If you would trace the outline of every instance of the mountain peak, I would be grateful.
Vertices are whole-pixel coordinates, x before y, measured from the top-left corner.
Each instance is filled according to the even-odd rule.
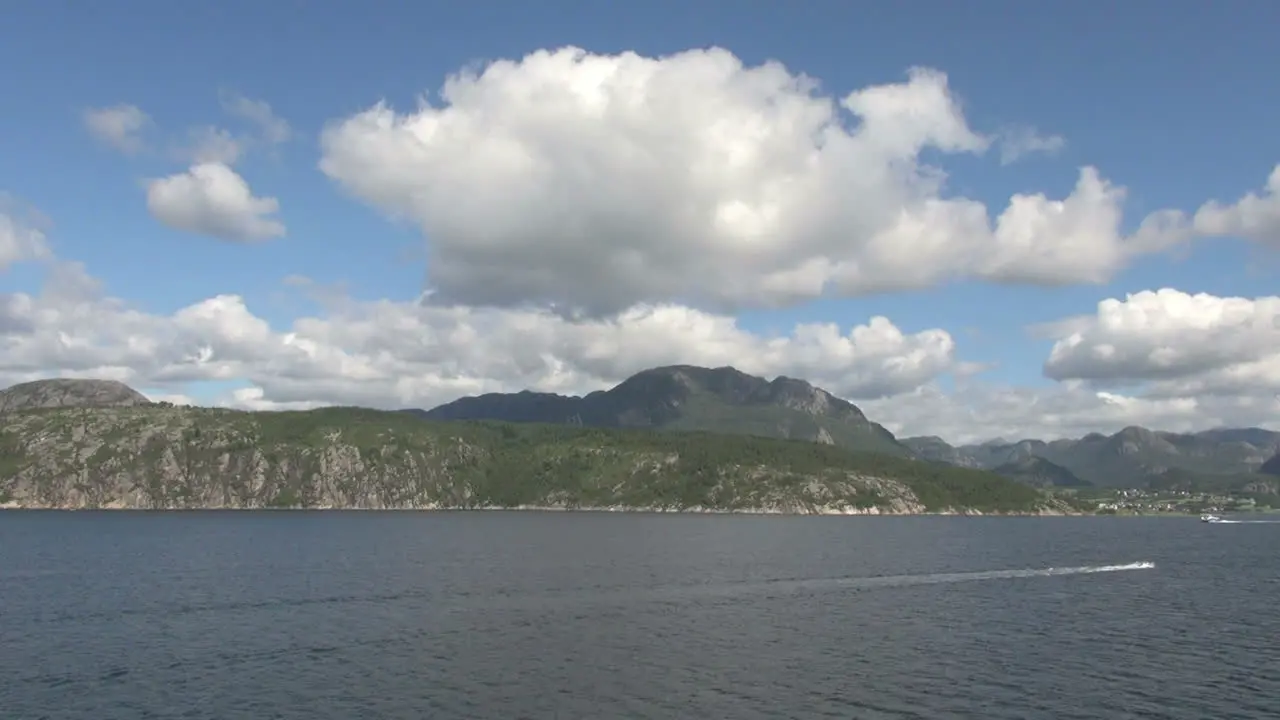
[[[1144,440],[1150,439],[1155,437],[1155,433],[1149,429],[1138,426],[1127,426],[1118,432],[1117,435],[1125,439]]]
[[[839,405],[848,406],[839,408],[846,410],[852,409],[861,417],[863,413],[851,404],[839,400],[823,389],[815,387],[806,381],[779,375],[769,385],[771,400],[785,406],[813,415],[824,415]]]
[[[93,408],[138,406],[150,404],[148,398],[122,382],[111,380],[71,378],[54,378],[16,384],[0,392],[0,412],[44,408],[69,407],[89,407]]]
[[[1014,480],[1037,486],[1066,487],[1084,487],[1092,484],[1079,478],[1067,468],[1039,456],[1026,456],[994,468],[993,472]]]
[[[859,408],[806,381],[781,375],[770,381],[729,366],[710,368],[688,365],[666,365],[637,372],[611,389],[593,392],[583,397],[564,398],[535,393],[467,397],[420,413],[435,420],[480,419],[560,423],[571,422],[604,427],[665,427],[675,430],[694,430],[800,439],[901,455],[910,454],[886,429],[868,420]]]

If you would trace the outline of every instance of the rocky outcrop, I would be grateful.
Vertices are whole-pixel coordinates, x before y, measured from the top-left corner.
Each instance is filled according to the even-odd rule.
[[[131,407],[149,404],[149,400],[143,395],[121,382],[109,380],[65,378],[41,380],[14,385],[0,392],[0,412],[9,412],[30,409],[80,407],[90,408]]]
[[[1053,497],[985,472],[947,468],[904,458],[855,454],[833,446],[753,437],[518,424],[432,422],[401,413],[348,408],[262,413],[154,404],[140,407],[43,409],[8,413],[0,427],[0,506],[36,508],[556,508],[605,508],[812,513],[1047,513],[1066,509]]]

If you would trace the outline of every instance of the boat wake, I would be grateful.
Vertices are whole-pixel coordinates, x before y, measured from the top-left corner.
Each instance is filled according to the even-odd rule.
[[[845,578],[814,582],[824,582],[844,587],[866,587],[950,583],[992,580],[1119,572],[1154,569],[1154,562],[1144,561],[1124,564],[1016,569],[967,572]]]
[[[1147,561],[1123,564],[1015,569],[965,572],[801,579],[779,579],[677,586],[652,589],[651,595],[673,599],[679,597],[727,597],[762,594],[766,595],[841,590],[864,590],[938,584],[1123,572],[1154,569],[1155,563]]]
[[[1280,520],[1246,520],[1224,519],[1211,520],[1211,524],[1280,524]]]

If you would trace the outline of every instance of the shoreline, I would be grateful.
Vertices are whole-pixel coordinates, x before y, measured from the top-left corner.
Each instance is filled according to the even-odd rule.
[[[182,507],[156,508],[134,507],[114,504],[92,507],[69,507],[24,505],[12,501],[0,504],[0,511],[29,512],[138,512],[142,513],[223,512],[284,512],[288,513],[361,512],[428,513],[459,512],[601,513],[692,515],[821,516],[909,517],[916,516],[989,517],[1063,517],[1094,516],[1098,513],[1047,509],[1032,511],[985,511],[973,509],[949,509],[933,511],[900,511],[878,508],[817,508],[810,510],[789,510],[773,508],[747,508],[733,509],[693,507],[678,508],[618,506],[581,506],[575,507],[532,505],[506,506],[458,507],[425,506],[415,507],[349,507],[327,506],[305,507]]]

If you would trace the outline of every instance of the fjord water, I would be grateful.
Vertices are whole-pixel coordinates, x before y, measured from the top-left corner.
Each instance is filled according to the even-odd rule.
[[[809,517],[507,512],[426,513],[324,512],[96,513],[0,512],[0,717],[102,720],[146,718],[674,718],[924,718],[1275,717],[1280,690],[1280,524],[1210,525],[1186,518]]]

